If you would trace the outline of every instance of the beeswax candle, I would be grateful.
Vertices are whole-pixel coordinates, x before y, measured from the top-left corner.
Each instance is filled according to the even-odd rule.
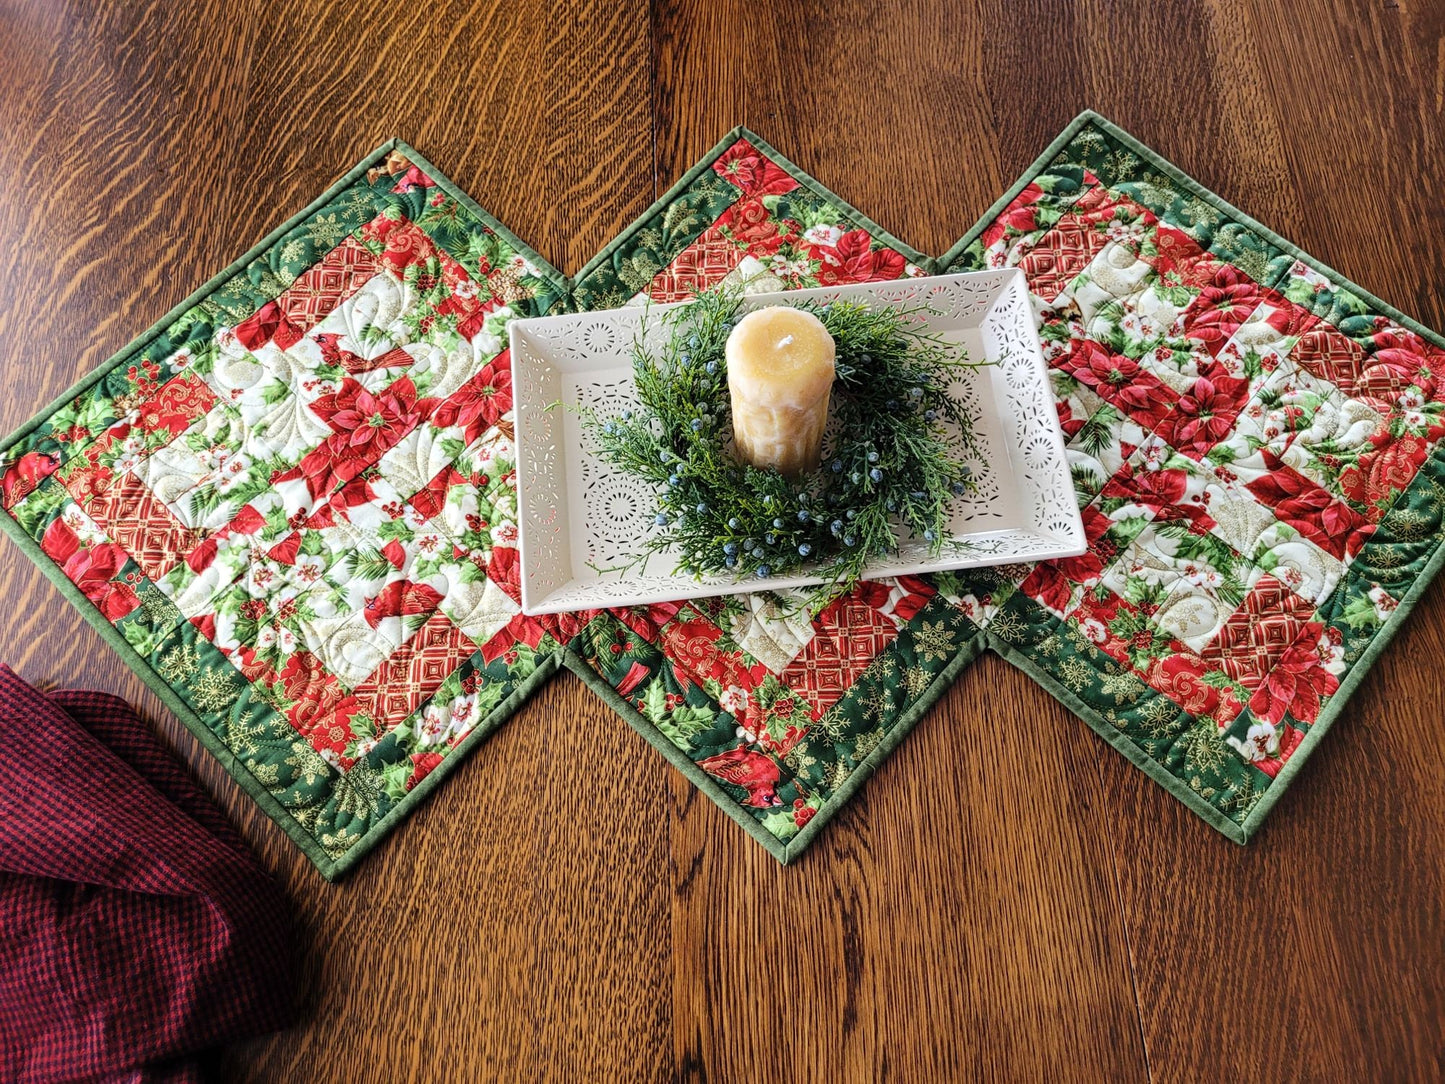
[[[758,467],[773,467],[793,477],[818,467],[835,369],[835,343],[820,319],[811,313],[787,306],[773,306],[749,312],[732,330],[725,348],[735,447],[744,460]]]

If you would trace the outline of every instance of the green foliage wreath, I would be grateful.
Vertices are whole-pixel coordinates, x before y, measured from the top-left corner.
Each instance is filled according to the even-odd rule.
[[[832,393],[833,418],[820,470],[797,479],[742,463],[731,452],[730,406],[724,349],[744,299],[738,290],[715,288],[661,314],[669,333],[659,350],[638,342],[634,350],[635,389],[640,409],[605,419],[590,411],[583,417],[604,459],[651,484],[657,490],[656,532],[639,558],[665,549],[677,552],[681,570],[763,578],[801,572],[822,577],[827,599],[852,588],[869,562],[896,553],[903,530],[927,541],[935,557],[947,546],[950,501],[974,489],[964,457],[973,450],[971,418],[947,390],[958,369],[979,367],[958,348],[920,330],[917,319],[927,306],[869,308],[851,301],[797,303],[820,318],[836,343],[836,375]]]

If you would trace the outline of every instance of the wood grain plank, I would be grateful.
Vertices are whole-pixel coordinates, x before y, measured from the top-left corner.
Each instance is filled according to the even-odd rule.
[[[0,53],[0,84],[6,105],[0,113],[0,135],[13,171],[0,202],[0,224],[10,242],[0,252],[0,321],[8,394],[0,403],[0,429],[10,431],[125,344],[251,243],[231,229],[230,192],[224,180],[242,166],[233,145],[219,139],[198,150],[196,132],[222,133],[242,121],[252,27],[243,19],[224,35],[194,6],[153,2],[125,6],[34,2],[6,5]],[[101,688],[127,698],[186,755],[212,793],[241,793],[141,683],[15,547],[0,550],[0,596],[15,602],[0,611],[0,638],[8,662],[32,682]],[[254,808],[243,811],[253,824],[265,821]]]
[[[1091,738],[1023,677],[992,657],[975,664],[799,863],[779,870],[704,801],[683,802],[673,835],[676,894],[673,906],[675,1062],[702,1078],[1019,1079],[1081,1072],[1108,1078],[1140,1078],[1146,1073],[1120,905],[1113,881]],[[658,168],[665,179],[678,174],[740,119],[866,213],[909,240],[942,251],[1048,141],[1016,134],[1002,160],[987,126],[986,66],[980,42],[987,19],[957,8],[850,8],[845,5],[684,2],[658,4]],[[1061,99],[1055,107],[1060,128],[1079,109]]]
[[[1436,662],[1445,650],[1445,596],[1432,587],[1260,834],[1244,849],[1222,841],[1123,760],[1100,752],[1111,812],[1128,847],[1118,863],[1152,1068],[1157,1079],[1438,1080],[1445,1041],[1445,949],[1439,938],[1445,894],[1445,846],[1434,828],[1445,814],[1445,758],[1435,737],[1445,681]],[[1215,64],[1208,79],[1195,75],[1202,126],[1220,125],[1209,137],[1150,98],[1120,105],[1118,118],[1192,174],[1332,266],[1435,327],[1445,326],[1445,216],[1431,179],[1445,163],[1445,131],[1434,95],[1445,16],[1437,4],[1220,2],[1206,4],[1199,24]]]
[[[1145,1071],[1117,903],[1094,812],[1068,780],[1093,770],[1087,742],[1065,742],[1056,757],[1039,763],[1037,733],[974,723],[1031,709],[1037,690],[1019,673],[988,656],[944,698],[814,847],[786,869],[773,863],[680,780],[674,786],[679,815],[674,827],[672,916],[675,1064],[696,1079],[1028,1079],[1083,1074],[1098,1078],[1141,1079]],[[1060,708],[1039,726],[1077,732]]]
[[[344,884],[330,887],[13,547],[0,545],[0,645],[25,678],[106,689],[131,699],[193,767],[293,896],[305,933],[301,1026],[224,1052],[216,1073],[239,1080],[578,1079],[1428,1079],[1443,1073],[1444,769],[1437,740],[1445,603],[1433,590],[1255,844],[1228,845],[1005,663],[980,659],[800,862],[782,869],[571,677],[563,674],[504,728]],[[0,6],[0,128],[11,182],[0,189],[0,347],[8,388],[0,424],[8,430],[120,346],[390,134],[407,139],[558,267],[574,271],[733,124],[747,123],[868,215],[925,251],[942,252],[1081,107],[1098,107],[1245,209],[1429,324],[1445,326],[1445,213],[1434,183],[1445,157],[1445,11],[1428,0],[1182,0],[1131,6],[1095,0],[977,0],[973,5],[542,0],[379,7],[361,0],[249,0],[221,5],[15,0]]]
[[[654,993],[666,986],[667,945],[650,937],[651,916],[665,910],[664,884],[644,872],[665,862],[663,766],[578,680],[564,674],[530,702],[337,892],[322,886],[282,839],[266,857],[286,873],[293,893],[320,908],[308,922],[319,938],[308,956],[309,1021],[303,1029],[233,1051],[222,1068],[237,1079],[270,1080],[319,1064],[335,1079],[544,1079],[601,1075],[617,1080],[654,1079],[667,1071],[668,1004]],[[423,150],[444,172],[550,261],[569,273],[652,200],[647,82],[649,45],[640,2],[595,7],[525,3],[479,6],[467,14],[414,6],[396,20],[361,18],[375,6],[361,3],[308,14],[277,3],[266,14],[287,30],[273,35],[252,76],[253,104],[276,115],[256,133],[252,155],[261,162],[304,145],[308,161],[347,161],[392,132]],[[349,1031],[358,1003],[388,1007],[376,1037],[336,1053],[336,1035]],[[315,89],[318,70],[331,71],[328,101],[296,132],[286,102]],[[286,181],[302,197],[325,181],[304,169]],[[291,64],[298,37],[320,55],[315,63]],[[390,916],[370,937],[361,925],[369,914]],[[576,774],[576,766],[600,756],[605,772]]]
[[[915,3],[856,5],[814,2],[783,5],[677,0],[656,5],[658,166],[665,183],[691,164],[734,124],[745,123],[838,194],[898,236],[926,252],[939,253],[967,229],[1009,181],[990,133],[990,102],[983,90],[986,17],[964,6]],[[1039,152],[1019,133],[1019,167]]]

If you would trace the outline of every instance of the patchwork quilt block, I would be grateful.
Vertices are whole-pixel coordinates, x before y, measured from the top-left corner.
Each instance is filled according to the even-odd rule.
[[[566,306],[567,284],[547,264],[429,171],[414,152],[389,144],[20,433],[5,453],[2,501],[21,539],[137,670],[329,875],[346,867],[456,750],[500,720],[507,708],[554,669],[571,631],[555,619],[524,619],[518,601],[509,364],[504,346],[506,321]]]
[[[950,270],[1020,265],[1030,284],[1091,546],[1084,556],[1022,570],[997,613],[984,623],[990,646],[1029,673],[1215,826],[1242,843],[1254,831],[1439,566],[1445,341],[1287,244],[1102,119],[1086,114],[1073,124],[993,213],[939,262]]]
[[[572,670],[781,861],[796,857],[974,656],[987,647],[1021,667],[1210,823],[1241,843],[1253,832],[1439,565],[1445,490],[1445,343],[1236,211],[1099,117],[1083,114],[951,253],[936,261],[901,243],[739,128],[570,282],[404,146],[392,141],[8,440],[0,452],[0,523],[329,878],[344,873],[561,665]],[[723,280],[781,290],[1004,265],[1023,268],[1033,296],[1090,545],[1084,556],[1038,565],[867,583],[814,616],[764,594],[531,619],[520,613],[507,321],[519,316],[682,298]]]

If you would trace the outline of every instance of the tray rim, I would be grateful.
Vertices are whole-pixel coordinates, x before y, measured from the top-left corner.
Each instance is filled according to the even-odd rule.
[[[785,591],[822,584],[823,578],[802,573],[759,580],[738,579],[727,583],[706,582],[675,573],[676,589],[641,591],[622,600],[612,597],[590,600],[574,597],[558,602],[547,602],[560,588],[536,600],[529,589],[527,530],[527,473],[522,469],[524,428],[517,424],[513,435],[516,463],[518,551],[521,564],[520,575],[521,608],[524,615],[533,616],[575,612],[596,607],[608,608],[735,595]],[[932,560],[871,564],[862,579],[873,580],[1019,563],[1017,559],[962,553]],[[1061,537],[1038,530],[1015,528],[978,532],[972,536],[1013,535],[1058,542],[1054,547],[1028,554],[1023,560],[1028,563],[1077,557],[1088,550],[1081,509],[1072,507],[1072,537]],[[512,320],[508,325],[508,343],[512,359],[514,389],[519,385],[518,338],[532,328],[637,314],[638,308],[627,307],[562,313]],[[874,283],[846,284],[883,288],[905,283],[952,282],[987,277],[1005,280],[998,293],[1017,288],[1027,297],[1023,271],[1015,267],[917,276]],[[836,293],[840,286],[751,293],[745,300],[750,305],[788,303],[811,296]],[[1027,337],[1045,385],[1050,377],[1034,321],[1028,320]],[[1067,449],[1056,413],[1050,413],[1050,439],[1059,462],[1067,464]],[[667,311],[693,303],[687,299],[673,302],[649,303],[644,311]],[[575,574],[568,583],[577,583]]]

